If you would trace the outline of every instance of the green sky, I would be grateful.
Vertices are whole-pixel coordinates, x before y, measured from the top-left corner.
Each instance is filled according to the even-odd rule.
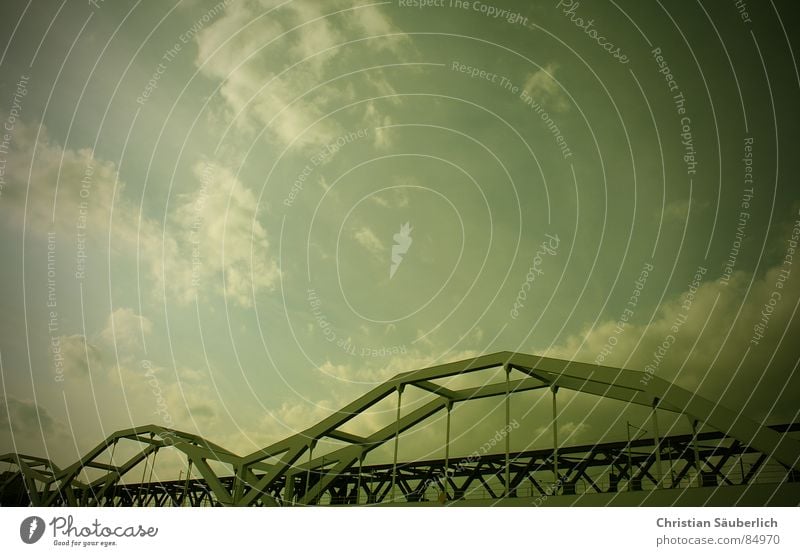
[[[197,433],[243,454],[313,423],[395,373],[505,349],[592,362],[604,351],[603,363],[655,372],[767,423],[796,421],[800,271],[788,256],[800,230],[798,131],[797,19],[793,2],[751,3],[746,21],[732,2],[505,2],[406,6],[407,2],[227,0],[167,2],[3,2],[0,113],[8,135],[0,193],[3,405],[0,409],[0,450],[45,454],[65,464],[115,430],[151,422]],[[561,421],[571,444],[624,435],[624,421],[640,422],[647,414],[581,396],[565,396]],[[525,393],[513,407],[529,434],[514,436],[516,448],[547,445],[549,400]],[[465,408],[455,451],[471,451],[503,421],[493,400]],[[440,420],[433,420],[405,447],[407,458],[439,454]],[[366,417],[358,427],[370,428],[392,416],[391,402]]]

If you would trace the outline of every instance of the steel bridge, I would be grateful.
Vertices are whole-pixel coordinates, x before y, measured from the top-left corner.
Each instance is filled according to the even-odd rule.
[[[800,423],[767,426],[657,377],[641,372],[510,352],[503,352],[399,374],[308,429],[248,455],[242,457],[196,435],[152,425],[116,432],[72,465],[62,468],[47,459],[15,453],[0,456],[8,469],[0,474],[0,505],[71,506],[275,506],[395,504],[418,505],[793,505],[800,504]],[[577,446],[559,446],[557,395],[562,388],[650,408],[652,437]],[[450,458],[451,411],[455,404],[491,397],[505,398],[504,452],[474,454],[466,457]],[[510,410],[514,394],[541,389],[552,395],[553,448],[512,453],[510,446],[511,427]],[[399,436],[439,412],[446,413],[445,458],[410,462],[398,462]],[[397,396],[395,421],[365,437],[342,430],[345,425],[389,396]],[[185,480],[152,481],[156,457],[160,450],[177,450],[189,462]],[[505,380],[469,388],[449,389],[440,382],[463,374],[504,371]],[[692,434],[659,436],[658,414],[665,411],[687,416]],[[411,387],[425,392],[433,399],[402,415],[402,394]],[[392,463],[365,465],[365,457],[375,449],[393,443],[394,455]],[[117,463],[113,454],[122,443],[136,447],[135,455]],[[315,447],[331,439],[343,446],[315,457]],[[131,470],[145,464],[141,480],[133,480]],[[150,461],[150,481],[145,479]]]

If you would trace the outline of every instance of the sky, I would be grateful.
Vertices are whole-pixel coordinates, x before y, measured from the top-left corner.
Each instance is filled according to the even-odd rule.
[[[515,351],[640,370],[674,382],[768,425],[798,420],[798,333],[800,204],[798,142],[797,10],[792,2],[749,3],[745,13],[732,2],[480,2],[201,0],[158,2],[16,2],[0,6],[0,186],[0,327],[3,396],[0,404],[0,450],[43,455],[67,465],[116,430],[152,423],[201,435],[241,455],[304,429],[397,373],[499,351]],[[648,411],[565,391],[560,397],[559,425],[566,445],[624,438],[626,420],[641,426]],[[456,407],[453,451],[468,454],[503,425],[502,399]],[[525,426],[511,438],[513,449],[549,446],[549,398],[535,392],[515,396],[512,413]],[[405,458],[441,457],[442,415],[406,435],[400,451]],[[351,428],[362,433],[393,419],[395,402],[387,399]],[[685,432],[686,419],[666,422],[665,431]]]

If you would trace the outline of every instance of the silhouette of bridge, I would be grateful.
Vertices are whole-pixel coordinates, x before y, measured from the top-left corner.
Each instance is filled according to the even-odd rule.
[[[62,468],[45,458],[11,453],[0,457],[9,469],[0,473],[0,501],[1,505],[66,506],[213,506],[360,505],[369,504],[538,505],[797,505],[800,501],[800,423],[767,426],[655,376],[641,372],[510,352],[503,352],[399,374],[308,429],[243,457],[198,436],[154,425],[115,432],[74,464]],[[576,446],[559,445],[557,395],[562,388],[650,408],[652,437]],[[450,458],[451,411],[455,404],[492,397],[504,397],[505,407],[504,451],[459,458]],[[546,390],[552,398],[553,448],[511,452],[511,401],[515,393]],[[446,413],[445,458],[398,462],[399,436],[440,411]],[[389,396],[397,396],[396,419],[367,437],[343,431],[342,427]],[[177,450],[187,460],[187,476],[173,480],[152,480],[156,457],[161,450]],[[451,390],[440,381],[465,374],[504,371],[504,381]],[[659,437],[658,414],[664,411],[687,416],[693,433]],[[402,393],[411,387],[433,395],[433,399],[402,415]],[[393,442],[393,462],[364,465],[367,454]],[[330,452],[314,457],[318,443],[333,440],[344,445]],[[114,453],[121,444],[137,448],[134,454],[117,463]],[[143,466],[142,478],[137,481],[131,472]]]

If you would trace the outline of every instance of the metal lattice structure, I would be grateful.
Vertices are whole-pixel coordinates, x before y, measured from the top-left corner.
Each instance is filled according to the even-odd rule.
[[[640,372],[510,352],[499,353],[399,374],[308,429],[246,456],[239,456],[200,437],[154,425],[114,433],[74,464],[62,469],[46,459],[11,453],[0,457],[11,469],[0,475],[0,502],[4,505],[69,506],[122,505],[126,506],[199,505],[227,506],[404,503],[466,501],[479,489],[490,500],[600,495],[669,490],[692,486],[720,489],[749,486],[759,479],[774,483],[781,494],[770,502],[784,504],[800,502],[800,443],[791,434],[800,430],[796,424],[768,427],[655,376]],[[504,452],[455,461],[450,459],[450,418],[453,405],[484,398],[505,397],[506,424],[509,428],[512,395],[533,390],[550,390],[553,402],[553,449],[512,453],[507,433]],[[557,393],[562,388],[651,408],[653,438],[560,448],[557,435]],[[445,458],[416,462],[397,462],[399,435],[439,412],[446,412]],[[343,426],[393,394],[398,398],[395,421],[364,437],[343,431]],[[164,449],[180,450],[190,465],[185,480],[159,481],[146,480],[147,459]],[[505,381],[452,390],[435,382],[455,376],[504,369]],[[687,416],[694,434],[659,437],[657,411],[667,411]],[[432,394],[432,400],[402,415],[402,395],[410,387]],[[393,463],[364,466],[366,455],[389,442],[395,443]],[[114,463],[114,452],[121,442],[142,447],[122,464]],[[329,438],[345,445],[322,456],[313,456],[317,445]],[[130,471],[145,462],[141,481],[130,481]],[[81,479],[89,470],[101,476],[89,481]],[[698,424],[714,431],[698,433]],[[192,467],[200,478],[191,477]],[[219,475],[215,469],[230,470]]]

